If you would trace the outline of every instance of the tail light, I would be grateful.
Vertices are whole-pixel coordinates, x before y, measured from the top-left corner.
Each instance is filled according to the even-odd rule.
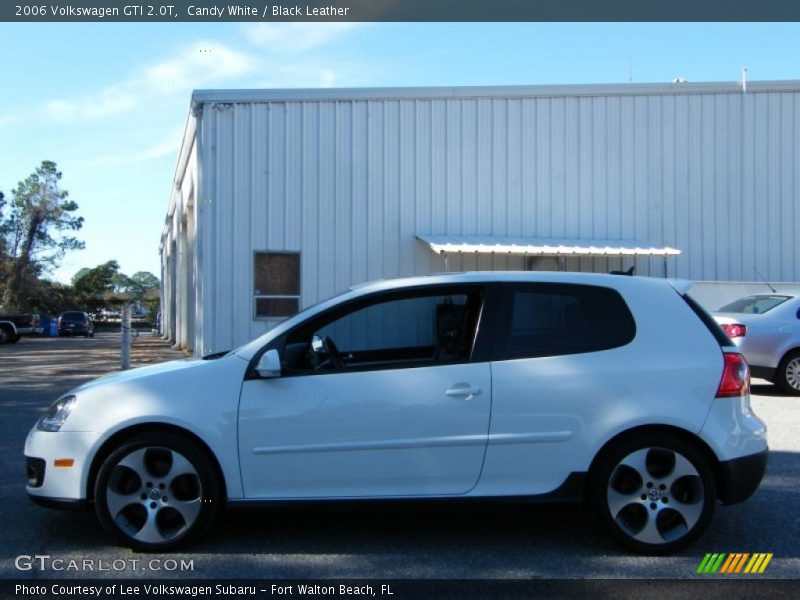
[[[748,365],[744,357],[740,354],[732,352],[723,353],[724,365],[722,376],[719,385],[716,396],[718,398],[745,396],[749,393],[750,374]]]
[[[60,329],[62,323],[62,319],[60,316],[57,320],[57,325]]]
[[[732,324],[722,324],[721,326],[731,340],[738,337],[745,337],[747,330],[746,325],[734,323]]]

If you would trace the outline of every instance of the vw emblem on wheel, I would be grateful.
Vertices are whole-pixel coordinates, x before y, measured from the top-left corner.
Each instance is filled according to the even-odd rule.
[[[648,494],[650,499],[653,500],[657,500],[659,499],[661,495],[659,490],[655,488],[653,488],[649,490]]]
[[[151,488],[148,494],[149,496],[152,500],[158,500],[161,496],[161,490],[158,488],[154,487],[152,488]]]

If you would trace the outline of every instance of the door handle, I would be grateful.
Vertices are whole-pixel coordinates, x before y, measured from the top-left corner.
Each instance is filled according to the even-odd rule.
[[[455,387],[445,391],[445,395],[449,397],[454,397],[459,398],[470,399],[474,397],[482,394],[482,390],[480,388],[464,387]]]

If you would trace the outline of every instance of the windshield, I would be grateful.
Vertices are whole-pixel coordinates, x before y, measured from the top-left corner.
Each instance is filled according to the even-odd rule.
[[[791,296],[777,295],[759,295],[755,296],[749,296],[739,299],[720,308],[719,312],[739,313],[750,314],[762,314],[767,312],[791,298]]]
[[[268,335],[272,334],[276,328],[280,328],[287,329],[302,321],[309,314],[315,311],[322,305],[328,304],[352,293],[352,290],[347,290],[324,299],[306,307],[294,315],[277,323],[264,334],[231,351],[231,353],[238,353],[249,347],[258,347],[263,344],[263,339]]]

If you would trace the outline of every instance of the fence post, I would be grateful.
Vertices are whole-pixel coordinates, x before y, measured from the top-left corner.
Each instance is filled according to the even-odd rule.
[[[123,304],[121,327],[121,369],[126,370],[130,368],[131,333],[131,307],[129,303]]]

